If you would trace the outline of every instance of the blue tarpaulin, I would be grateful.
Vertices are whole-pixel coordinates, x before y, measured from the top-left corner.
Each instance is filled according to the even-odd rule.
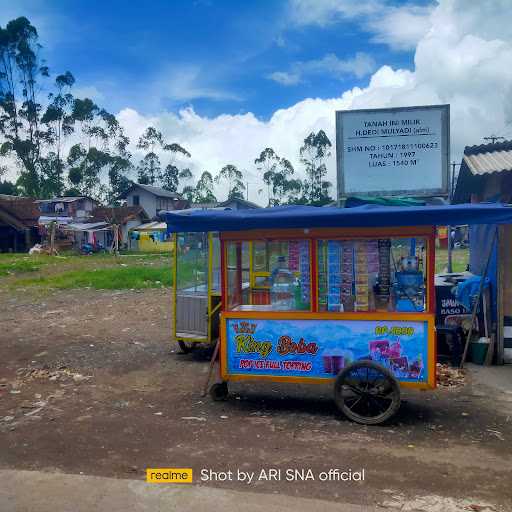
[[[168,233],[177,232],[242,231],[254,229],[316,228],[329,227],[377,227],[459,225],[490,224],[512,224],[512,206],[493,203],[443,205],[402,207],[394,206],[366,205],[353,208],[319,207],[309,206],[286,206],[246,210],[185,210],[170,212],[161,212],[161,216],[167,223]]]

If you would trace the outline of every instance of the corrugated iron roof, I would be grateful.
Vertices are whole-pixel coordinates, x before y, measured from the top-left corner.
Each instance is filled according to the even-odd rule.
[[[155,221],[150,223],[142,224],[140,225],[130,229],[130,231],[139,231],[158,230],[166,230],[167,226],[166,222],[161,222]]]
[[[86,199],[92,200],[93,201],[97,203],[97,201],[87,196],[67,196],[63,197],[58,197],[50,199],[44,199],[36,200],[37,203],[70,203],[81,200]]]
[[[93,222],[89,223],[69,223],[65,228],[66,230],[75,231],[92,231],[90,232],[97,231],[110,230],[111,228],[107,223],[103,222]]]
[[[467,165],[470,171],[474,175],[481,175],[498,172],[508,171],[512,171],[512,141],[505,141],[500,143],[489,144],[467,147],[465,148],[463,160]]]
[[[133,182],[132,183],[131,187],[120,197],[125,198],[129,192],[135,188],[139,188],[144,190],[154,195],[159,197],[163,197],[175,199],[181,199],[181,197],[178,193],[169,191],[160,187],[150,185],[146,185]]]

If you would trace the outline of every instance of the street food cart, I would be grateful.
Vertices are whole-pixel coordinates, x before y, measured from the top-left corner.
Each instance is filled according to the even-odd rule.
[[[400,407],[400,387],[432,390],[436,385],[434,268],[435,260],[435,226],[442,224],[499,223],[512,220],[512,209],[501,205],[458,205],[460,206],[398,207],[366,206],[348,209],[294,206],[244,211],[200,211],[179,217],[169,216],[167,220],[170,233],[219,233],[221,279],[220,351],[219,380],[209,390],[215,400],[227,398],[228,382],[258,380],[297,383],[334,383],[334,399],[341,411],[352,420],[366,424],[378,424],[390,418]]]
[[[184,353],[190,352],[199,344],[213,345],[219,337],[219,315],[221,306],[220,255],[220,243],[218,233],[206,232],[182,232],[173,234],[174,253],[173,264],[173,284],[172,288],[173,298],[172,335]]]

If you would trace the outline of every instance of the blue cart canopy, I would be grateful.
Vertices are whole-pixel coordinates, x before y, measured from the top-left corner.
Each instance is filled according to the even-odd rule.
[[[431,206],[411,206],[407,207],[368,205],[352,208],[301,206],[289,206],[244,210],[185,210],[170,212],[161,212],[161,216],[167,223],[167,233],[180,232],[202,232],[243,231],[256,229],[319,228],[368,227],[431,226],[489,224],[512,224],[512,206],[493,203],[481,203],[479,204],[466,204]]]

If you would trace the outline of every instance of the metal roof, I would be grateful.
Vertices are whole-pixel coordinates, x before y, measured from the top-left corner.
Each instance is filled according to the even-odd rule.
[[[166,230],[167,226],[166,222],[161,222],[156,221],[148,223],[147,223],[131,228],[130,231],[141,231],[160,230]]]
[[[179,199],[182,197],[178,193],[169,191],[160,187],[158,187],[136,183],[132,183],[132,185],[130,188],[123,196],[124,197],[132,190],[135,188],[140,188],[154,195],[159,197],[163,197],[175,199]]]
[[[87,196],[69,196],[65,197],[59,197],[51,199],[44,199],[36,200],[37,203],[69,203],[85,199],[89,199],[95,201],[95,200]]]
[[[473,175],[482,175],[497,172],[512,171],[512,141],[506,141],[499,143],[465,147],[463,160],[466,164]]]
[[[97,231],[110,230],[111,228],[108,223],[104,222],[96,222],[92,223],[68,223],[65,229],[73,231],[88,231],[92,232]]]

